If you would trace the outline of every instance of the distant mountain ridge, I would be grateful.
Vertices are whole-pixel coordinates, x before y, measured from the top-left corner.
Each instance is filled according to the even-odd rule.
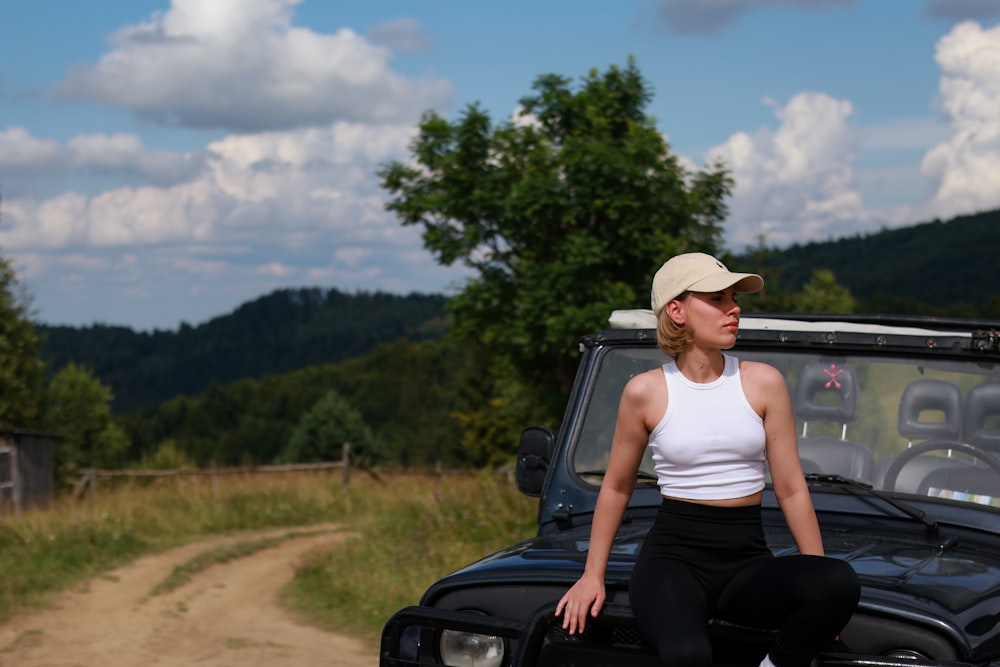
[[[848,288],[858,300],[883,312],[907,305],[922,304],[935,311],[966,303],[981,311],[989,307],[1000,292],[996,277],[1000,248],[1000,210],[959,216],[945,222],[940,220],[828,241],[794,245],[784,249],[765,252],[763,259],[751,252],[735,257],[734,265],[766,269],[782,290],[797,291],[806,283],[815,269],[825,268],[833,271],[839,284]]]
[[[72,361],[88,368],[113,391],[113,411],[121,413],[149,406],[177,396],[198,394],[213,385],[293,371],[319,364],[334,363],[366,354],[379,344],[404,339],[413,341],[442,337],[448,329],[446,296],[413,294],[403,296],[380,292],[345,293],[335,289],[303,288],[278,290],[244,304],[232,312],[197,326],[183,325],[176,331],[137,332],[127,327],[100,325],[78,327],[38,325],[37,329],[42,338],[42,355],[53,373]]]
[[[128,412],[156,404],[179,395],[196,395],[217,384],[290,372],[318,365],[359,357],[372,351],[378,344],[404,339],[411,341],[442,338],[448,329],[447,296],[414,294],[404,296],[378,292],[345,293],[335,289],[303,288],[278,290],[198,326],[182,325],[178,331],[137,332],[127,327],[99,325],[81,328],[41,325],[37,329],[43,337],[42,353],[53,373],[71,361],[87,367],[113,391],[115,413]],[[769,289],[798,292],[816,269],[829,269],[869,312],[925,312],[939,314],[957,304],[969,304],[978,316],[1000,317],[1000,292],[995,279],[1000,239],[1000,210],[822,242],[799,243],[784,249],[755,250],[733,257],[732,269],[766,271]]]

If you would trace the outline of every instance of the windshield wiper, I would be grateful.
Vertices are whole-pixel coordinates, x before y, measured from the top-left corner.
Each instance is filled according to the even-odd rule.
[[[918,508],[879,491],[869,485],[835,474],[809,473],[804,475],[807,482],[833,485],[838,487],[861,491],[866,495],[880,499],[896,509],[924,524],[929,536],[936,536],[940,530],[937,521]]]
[[[658,481],[658,477],[656,475],[640,469],[637,473],[637,480],[646,481]],[[594,470],[579,471],[576,475],[583,476],[595,476],[604,477],[606,473],[606,469],[592,469]]]

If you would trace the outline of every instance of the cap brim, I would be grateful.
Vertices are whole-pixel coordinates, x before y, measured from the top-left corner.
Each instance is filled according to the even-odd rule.
[[[737,293],[751,293],[760,291],[763,287],[763,279],[758,274],[736,273],[716,275],[707,277],[691,285],[687,291],[711,293],[724,290],[730,287],[734,287]]]

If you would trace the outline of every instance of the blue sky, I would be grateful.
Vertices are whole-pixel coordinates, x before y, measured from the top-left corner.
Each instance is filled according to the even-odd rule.
[[[759,241],[778,246],[851,235],[1000,207],[1000,0],[647,0],[497,3],[396,0],[345,3],[316,0],[72,0],[6,3],[0,28],[0,252],[13,260],[40,321],[53,324],[119,324],[150,331],[203,322],[279,287],[317,286],[356,290],[450,292],[465,277],[460,268],[437,267],[414,228],[404,228],[387,212],[375,172],[381,162],[403,158],[421,112],[431,108],[450,118],[477,101],[499,122],[508,119],[539,74],[556,73],[577,81],[590,70],[625,64],[631,54],[655,94],[649,109],[673,149],[692,170],[721,157],[737,179],[724,236],[733,252]]]

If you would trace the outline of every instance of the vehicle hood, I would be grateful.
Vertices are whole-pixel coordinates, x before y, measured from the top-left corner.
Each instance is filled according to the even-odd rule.
[[[899,536],[874,523],[869,531],[823,532],[827,555],[848,561],[858,574],[863,586],[860,607],[882,615],[902,615],[932,623],[948,623],[967,632],[973,646],[1000,641],[1000,554],[974,541],[954,537],[928,538],[920,531],[910,530],[912,536]],[[440,580],[426,593],[424,604],[433,604],[433,599],[451,590],[470,586],[511,585],[571,585],[582,571],[589,542],[589,526],[581,526],[560,533],[535,537],[487,557]],[[650,523],[644,521],[622,526],[613,547],[606,578],[609,588],[627,589],[631,570]],[[768,526],[767,532],[769,546],[777,556],[796,552],[789,534],[777,526]]]

